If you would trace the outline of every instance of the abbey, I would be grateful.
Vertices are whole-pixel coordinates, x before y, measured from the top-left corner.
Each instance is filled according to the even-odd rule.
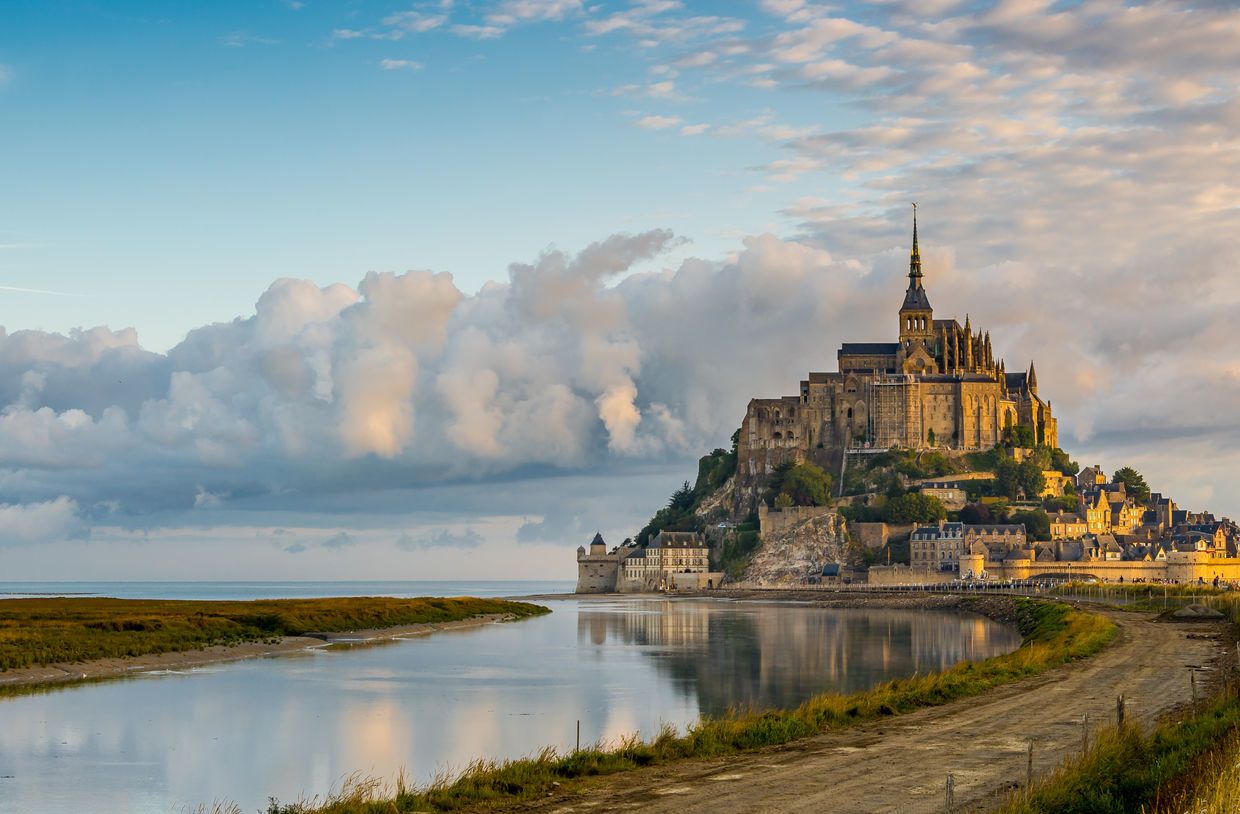
[[[994,356],[989,332],[975,331],[968,317],[962,327],[956,319],[936,319],[923,283],[915,210],[907,290],[898,314],[898,342],[843,343],[837,354],[838,372],[809,373],[796,396],[750,400],[738,441],[738,473],[744,481],[762,477],[780,463],[811,459],[831,466],[847,449],[936,448],[968,451],[988,449],[1002,439],[1005,428],[1023,424],[1032,429],[1037,443],[1058,447],[1056,420],[1052,416],[1050,403],[1039,398],[1034,364],[1024,372],[1008,373],[1004,361]]]

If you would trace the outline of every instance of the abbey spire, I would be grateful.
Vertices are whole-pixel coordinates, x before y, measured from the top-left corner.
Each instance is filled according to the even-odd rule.
[[[905,331],[909,330],[909,319],[914,320],[911,324],[912,329],[929,332],[932,328],[932,309],[922,283],[922,273],[917,231],[916,204],[913,204],[914,210],[912,246],[908,273],[909,281],[901,312]]]
[[[920,288],[922,274],[918,240],[916,203],[913,203],[913,233],[909,275],[910,279],[910,288],[915,283]]]

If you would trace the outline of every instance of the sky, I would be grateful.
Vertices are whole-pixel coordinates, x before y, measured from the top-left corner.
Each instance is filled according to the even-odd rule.
[[[262,0],[204,3],[8,1],[0,9],[0,481],[0,581],[94,579],[573,578],[573,550],[599,530],[613,543],[637,531],[711,448],[726,446],[750,399],[791,393],[808,370],[832,370],[839,342],[893,339],[907,264],[911,202],[918,201],[927,291],[939,317],[971,317],[1015,370],[1036,358],[1041,394],[1055,405],[1062,445],[1083,464],[1133,465],[1185,507],[1240,515],[1240,344],[1235,315],[1240,292],[1240,8],[1224,0],[1000,0],[680,2]]]

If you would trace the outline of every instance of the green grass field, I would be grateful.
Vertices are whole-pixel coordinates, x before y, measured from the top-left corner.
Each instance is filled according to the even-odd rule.
[[[354,597],[350,598],[240,601],[133,600],[90,598],[43,598],[0,600],[0,670],[192,650],[211,646],[270,640],[313,632],[337,632],[455,621],[491,614],[510,614],[519,618],[548,613],[549,609],[533,604],[495,599]]]

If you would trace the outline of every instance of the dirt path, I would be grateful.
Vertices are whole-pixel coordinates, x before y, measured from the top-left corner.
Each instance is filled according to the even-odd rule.
[[[1025,778],[1028,742],[1034,741],[1036,774],[1050,769],[1081,747],[1083,716],[1099,722],[1114,721],[1116,695],[1125,694],[1128,716],[1148,721],[1190,699],[1190,668],[1210,668],[1223,651],[1221,623],[1160,623],[1143,614],[1104,609],[1122,628],[1117,641],[1096,657],[973,698],[739,757],[692,761],[600,779],[576,793],[516,807],[512,810],[565,813],[627,811],[705,814],[765,812],[866,812],[942,812],[946,774],[955,775],[955,802],[960,808],[990,800]]]

